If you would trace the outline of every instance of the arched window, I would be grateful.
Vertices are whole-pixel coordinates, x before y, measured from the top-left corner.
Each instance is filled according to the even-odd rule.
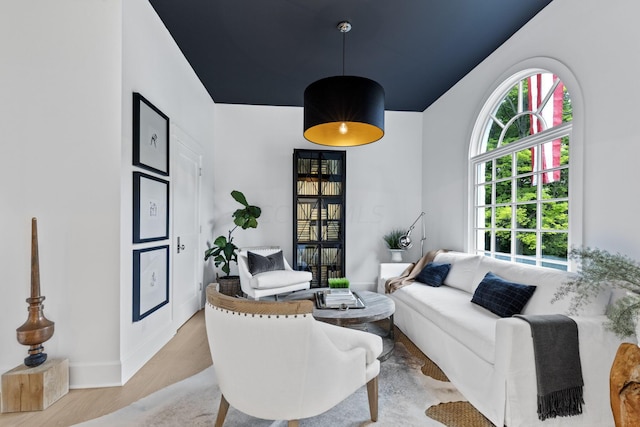
[[[474,252],[501,259],[562,269],[566,270],[569,232],[569,152],[572,127],[572,109],[570,96],[563,82],[556,75],[544,70],[529,70],[513,76],[495,91],[483,109],[476,125],[476,141],[472,141],[474,149],[470,156],[472,188],[471,219],[471,245]]]

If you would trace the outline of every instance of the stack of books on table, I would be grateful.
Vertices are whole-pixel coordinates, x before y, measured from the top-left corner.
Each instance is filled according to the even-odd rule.
[[[325,292],[324,296],[326,307],[339,307],[343,305],[343,304],[348,306],[356,304],[356,296],[352,293],[350,289],[346,288],[333,288]]]

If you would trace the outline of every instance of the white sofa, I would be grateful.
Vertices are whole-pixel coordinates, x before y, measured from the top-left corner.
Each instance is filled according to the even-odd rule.
[[[396,305],[395,324],[432,360],[436,363],[471,404],[497,426],[519,427],[524,426],[558,427],[562,426],[599,427],[614,426],[609,401],[609,371],[621,340],[603,328],[604,314],[612,292],[606,290],[577,316],[570,316],[578,324],[579,346],[584,384],[584,398],[583,413],[577,416],[550,418],[540,422],[537,413],[537,390],[533,348],[530,327],[525,320],[514,318],[502,318],[471,302],[474,291],[487,272],[491,272],[509,281],[538,286],[521,314],[566,314],[570,302],[567,298],[551,304],[556,288],[567,279],[569,272],[502,261],[487,257],[456,252],[440,252],[435,255],[434,262],[451,264],[451,268],[441,287],[432,287],[417,282],[404,286],[390,294]],[[400,275],[410,265],[403,263],[381,264],[378,287],[378,292],[384,293],[386,280]]]

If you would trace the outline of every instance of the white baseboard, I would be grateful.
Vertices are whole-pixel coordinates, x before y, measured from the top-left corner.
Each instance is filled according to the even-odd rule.
[[[113,362],[97,363],[70,363],[69,368],[69,388],[74,389],[122,386],[121,371],[121,365],[119,361]]]

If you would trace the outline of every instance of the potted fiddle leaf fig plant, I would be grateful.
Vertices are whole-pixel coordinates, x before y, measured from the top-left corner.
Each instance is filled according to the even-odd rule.
[[[257,228],[258,223],[257,219],[261,214],[261,208],[248,203],[243,193],[234,189],[230,194],[234,199],[244,207],[236,209],[232,215],[235,226],[229,231],[227,236],[221,235],[215,239],[212,246],[206,250],[204,259],[206,262],[209,258],[213,258],[215,266],[221,268],[222,272],[226,275],[217,279],[220,286],[220,292],[225,294],[234,296],[240,292],[240,285],[239,276],[230,276],[230,267],[232,262],[237,262],[237,247],[233,241],[232,233],[239,227],[243,229],[253,228]]]

